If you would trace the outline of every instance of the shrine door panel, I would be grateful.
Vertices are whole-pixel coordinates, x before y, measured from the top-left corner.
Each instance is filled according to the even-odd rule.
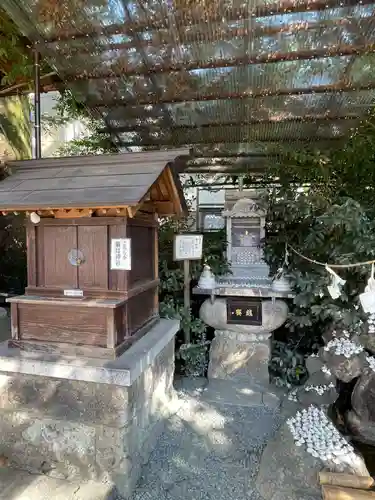
[[[108,230],[107,226],[78,226],[78,249],[83,253],[84,261],[78,268],[78,284],[81,289],[95,288],[104,289],[108,289]]]
[[[76,288],[78,285],[78,280],[77,267],[72,265],[69,260],[69,252],[77,247],[77,232],[75,227],[59,226],[50,226],[46,225],[40,228],[38,236],[40,240],[38,247],[38,285],[41,286],[56,288]]]

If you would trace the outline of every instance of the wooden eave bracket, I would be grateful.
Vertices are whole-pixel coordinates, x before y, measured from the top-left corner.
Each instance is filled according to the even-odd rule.
[[[180,202],[180,198],[178,190],[175,185],[172,173],[168,167],[161,174],[157,180],[152,186],[140,203],[140,206],[134,207],[135,211],[132,216],[141,207],[147,210],[157,212],[158,215],[165,216],[184,215],[184,212]]]
[[[34,208],[26,209],[12,209],[2,210],[1,214],[5,216],[12,213],[16,215],[23,212],[27,216],[34,212],[43,217],[64,219],[75,218],[92,217],[93,215],[110,217],[117,216],[128,216],[128,206],[123,206],[121,207],[102,207],[84,208],[85,207],[64,208],[32,209]]]

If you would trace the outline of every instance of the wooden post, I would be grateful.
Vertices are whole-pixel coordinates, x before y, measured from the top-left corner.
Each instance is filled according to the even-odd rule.
[[[357,489],[369,489],[373,487],[375,482],[373,478],[369,476],[358,476],[349,474],[339,473],[335,473],[327,471],[322,471],[318,473],[319,481],[321,485],[326,485],[347,487]]]
[[[190,261],[186,259],[184,261],[184,308],[187,318],[190,314]],[[190,328],[187,324],[184,329],[184,340],[185,344],[189,344],[191,339],[190,338]]]
[[[362,490],[350,488],[346,488],[339,486],[331,486],[326,485],[322,486],[323,500],[375,500],[375,493],[368,490]]]
[[[188,318],[190,313],[190,260],[200,260],[202,256],[203,235],[195,234],[184,234],[180,235],[176,235],[174,241],[174,260],[183,261],[184,271],[184,311]],[[191,340],[190,335],[190,325],[184,325],[184,343],[189,345]]]

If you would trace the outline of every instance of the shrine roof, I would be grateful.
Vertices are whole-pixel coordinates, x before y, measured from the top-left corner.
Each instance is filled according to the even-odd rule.
[[[129,153],[94,156],[82,156],[62,158],[48,158],[36,160],[14,161],[7,164],[8,175],[0,184],[0,210],[7,211],[37,210],[66,208],[129,207],[135,206],[146,200],[152,187],[160,182],[163,175],[168,175],[163,195],[166,202],[177,198],[182,212],[184,212],[186,208],[181,186],[176,169],[181,168],[186,150],[174,151]]]

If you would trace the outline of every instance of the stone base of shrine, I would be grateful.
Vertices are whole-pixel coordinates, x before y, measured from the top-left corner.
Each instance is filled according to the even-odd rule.
[[[268,364],[270,356],[270,339],[271,333],[254,334],[248,333],[241,333],[224,330],[215,330],[215,337],[211,344],[208,374],[208,379],[220,379],[229,380],[254,387],[265,388],[269,388],[269,379]]]
[[[173,388],[174,364],[174,337],[179,329],[179,322],[171,320],[162,320],[115,361],[101,361],[97,359],[53,358],[21,353],[4,345],[0,349],[0,461],[9,466],[74,482],[96,481],[110,485],[126,498],[131,495],[141,474],[142,465],[147,462],[159,436],[163,431],[165,422],[172,410],[175,396]]]

